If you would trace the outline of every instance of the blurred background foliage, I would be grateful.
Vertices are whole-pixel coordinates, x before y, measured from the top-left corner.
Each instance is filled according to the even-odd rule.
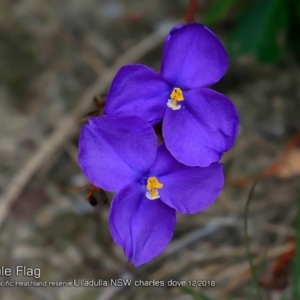
[[[249,1],[227,0],[215,0],[203,17],[203,22],[208,25],[212,25],[216,22],[219,22],[231,13],[233,14],[231,28],[228,34],[226,44],[229,55],[233,58],[248,54],[255,56],[261,63],[267,63],[274,64],[279,60],[284,52],[293,53],[300,63],[300,1],[294,0],[256,0]]]
[[[248,55],[254,56],[259,62],[269,64],[274,64],[278,62],[283,55],[293,55],[300,64],[300,1],[296,0],[213,0],[207,0],[203,6],[203,11],[196,13],[199,15],[197,20],[209,26],[224,26],[225,30],[226,41],[225,45],[231,58],[234,59]],[[15,97],[19,97],[29,91],[30,83],[30,77],[39,71],[39,62],[37,58],[36,47],[33,37],[29,35],[24,24],[21,20],[5,20],[5,16],[0,22],[0,68],[0,79],[1,83],[8,87],[10,93]],[[5,10],[6,3],[3,2],[1,9]],[[186,3],[188,7],[188,1],[181,1]]]

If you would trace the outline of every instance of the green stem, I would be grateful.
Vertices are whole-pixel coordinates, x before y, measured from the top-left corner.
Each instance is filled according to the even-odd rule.
[[[300,273],[300,191],[298,195],[298,196],[296,224],[296,239],[295,237],[296,249],[294,258],[293,271],[293,286],[292,284],[293,299],[300,299],[299,281]]]
[[[263,300],[263,296],[260,289],[258,285],[258,279],[256,273],[254,264],[252,258],[250,247],[250,240],[248,232],[248,217],[250,204],[252,199],[255,187],[257,183],[256,181],[251,188],[246,204],[245,211],[244,223],[245,241],[245,245],[247,254],[247,258],[250,266],[250,270],[252,275],[252,280],[256,289],[257,295],[259,297],[254,299]]]

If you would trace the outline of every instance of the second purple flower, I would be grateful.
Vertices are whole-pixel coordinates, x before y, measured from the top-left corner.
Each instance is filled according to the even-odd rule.
[[[195,213],[203,210],[212,204],[222,190],[224,180],[222,164],[215,163],[206,168],[196,167],[189,167],[176,161],[163,144],[157,146],[157,138],[151,126],[144,120],[138,117],[118,116],[105,116],[89,119],[89,125],[83,125],[79,143],[79,163],[85,175],[93,184],[106,190],[116,192],[111,205],[109,222],[113,240],[122,247],[129,260],[133,261],[136,267],[154,258],[166,247],[172,237],[176,221],[176,211],[183,213]]]

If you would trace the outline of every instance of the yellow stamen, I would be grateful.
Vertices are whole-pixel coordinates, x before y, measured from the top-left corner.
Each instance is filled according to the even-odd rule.
[[[168,101],[167,106],[174,110],[177,110],[181,108],[181,105],[177,104],[178,101],[182,101],[184,100],[183,93],[181,89],[177,87],[175,87],[170,95],[170,99]]]
[[[160,183],[156,177],[149,177],[147,181],[147,188],[148,192],[146,193],[146,197],[151,200],[154,200],[159,198],[160,197],[157,189],[161,189],[163,186],[164,185]]]

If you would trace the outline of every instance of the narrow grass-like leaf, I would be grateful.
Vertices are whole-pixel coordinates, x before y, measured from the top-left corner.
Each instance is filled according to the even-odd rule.
[[[247,254],[248,262],[249,260],[250,269],[252,277],[252,283],[254,287],[256,290],[257,297],[254,298],[258,300],[263,300],[263,296],[260,288],[258,284],[258,279],[256,273],[255,267],[253,263],[252,258],[250,247],[250,241],[248,233],[248,221],[249,209],[251,201],[253,197],[254,190],[257,182],[255,182],[251,188],[246,204],[245,210],[244,221],[245,242],[245,245]]]
[[[194,300],[212,300],[211,298],[202,293],[198,291],[196,291],[188,287],[181,287],[182,292],[184,293],[192,296]]]
[[[296,227],[296,239],[295,237],[296,249],[294,258],[293,269],[293,286],[292,291],[293,295],[293,299],[300,299],[300,249],[300,192],[298,195],[297,208]]]
[[[291,296],[292,290],[290,287],[288,288],[284,291],[283,292],[280,298],[280,300],[286,300],[291,299]]]

